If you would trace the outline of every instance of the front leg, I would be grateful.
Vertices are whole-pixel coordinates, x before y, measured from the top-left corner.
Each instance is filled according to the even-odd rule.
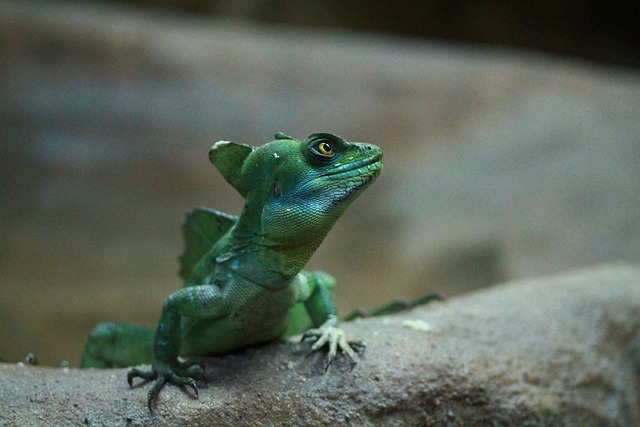
[[[326,372],[339,350],[349,358],[352,370],[357,363],[358,359],[357,352],[364,351],[365,345],[361,341],[348,339],[346,332],[338,327],[337,310],[331,289],[336,285],[333,278],[325,273],[321,272],[308,273],[303,271],[298,276],[303,301],[308,314],[315,328],[307,330],[302,336],[302,340],[315,341],[311,348],[311,352],[316,351],[325,346],[330,347],[324,366]]]
[[[203,376],[202,368],[191,362],[182,363],[178,359],[182,339],[181,320],[182,316],[200,319],[211,319],[221,317],[225,315],[222,292],[219,287],[212,285],[205,285],[184,288],[170,295],[164,303],[159,323],[155,333],[154,342],[154,361],[151,370],[132,369],[128,374],[127,379],[130,387],[134,378],[138,377],[148,380],[157,380],[148,394],[148,408],[153,413],[153,402],[166,383],[191,387],[196,395],[198,394],[195,378]]]

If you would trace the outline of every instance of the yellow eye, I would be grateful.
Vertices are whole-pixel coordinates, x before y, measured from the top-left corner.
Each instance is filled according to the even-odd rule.
[[[324,155],[332,155],[334,152],[334,148],[333,144],[327,141],[323,141],[319,143],[317,147],[319,152]]]

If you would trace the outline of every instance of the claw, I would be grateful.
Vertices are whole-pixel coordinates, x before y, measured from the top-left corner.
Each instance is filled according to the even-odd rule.
[[[328,370],[330,366],[333,361],[333,357],[329,355],[325,360],[324,365],[324,372],[326,373]]]
[[[198,397],[199,399],[199,391],[198,389],[195,381],[193,381],[192,388],[197,399]]]
[[[357,363],[359,354],[363,352],[365,348],[365,344],[357,340],[351,341],[347,339],[345,332],[332,325],[325,325],[315,329],[311,329],[305,332],[302,337],[302,341],[313,339],[316,340],[311,347],[310,351],[306,355],[307,358],[314,352],[327,345],[329,346],[327,356],[323,363],[324,371],[327,372],[330,366],[335,359],[339,349],[350,362],[351,371]]]
[[[148,399],[148,407],[151,413],[153,413],[153,404],[163,387],[168,383],[172,383],[181,387],[191,387],[196,398],[199,398],[199,391],[196,382],[193,378],[185,377],[181,377],[172,373],[167,375],[160,374],[156,382],[147,395]]]
[[[156,366],[150,370],[142,370],[135,368],[131,369],[127,375],[127,381],[129,386],[133,386],[133,379],[139,377],[147,381],[155,379],[155,383],[149,391],[147,395],[147,405],[150,412],[153,413],[153,409],[154,403],[163,387],[168,383],[183,387],[187,387],[191,389],[196,398],[199,398],[199,392],[196,381],[193,377],[204,377],[204,370],[196,364],[187,362],[185,364],[172,367],[164,366],[160,367]]]
[[[149,412],[153,414],[153,404],[155,399],[159,393],[162,388],[164,387],[166,380],[164,376],[161,376],[150,390],[147,395],[147,400]]]
[[[190,381],[186,381],[184,385],[183,383],[183,386],[187,386],[191,388],[196,398],[199,398],[199,393],[198,388],[196,382],[193,378],[189,378]]]

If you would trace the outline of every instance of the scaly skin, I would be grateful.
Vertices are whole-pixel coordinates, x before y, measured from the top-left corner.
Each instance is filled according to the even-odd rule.
[[[360,341],[350,341],[337,324],[336,306],[333,299],[334,279],[325,273],[301,271],[303,267],[333,225],[348,206],[382,171],[382,151],[374,145],[348,142],[335,135],[320,132],[301,142],[283,134],[276,134],[276,140],[257,148],[224,141],[217,142],[210,151],[210,159],[229,183],[245,197],[246,205],[238,218],[210,210],[196,209],[187,218],[184,229],[186,249],[181,259],[185,287],[168,296],[155,332],[137,326],[109,323],[99,325],[92,333],[83,354],[82,367],[132,366],[143,363],[153,363],[150,370],[132,369],[128,375],[129,385],[135,377],[156,381],[148,395],[148,406],[151,411],[155,398],[166,383],[191,387],[197,396],[196,378],[203,374],[196,358],[182,363],[177,357],[222,355],[244,347],[304,332],[303,340],[313,341],[312,351],[329,347],[325,370],[340,350],[355,366],[358,351],[365,347]]]

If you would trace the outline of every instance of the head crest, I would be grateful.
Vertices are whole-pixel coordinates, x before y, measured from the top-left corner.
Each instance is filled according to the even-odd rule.
[[[209,158],[211,162],[220,172],[225,179],[230,184],[245,198],[249,189],[249,183],[244,180],[241,173],[245,160],[253,150],[251,146],[228,141],[218,141],[212,147],[209,152]]]

